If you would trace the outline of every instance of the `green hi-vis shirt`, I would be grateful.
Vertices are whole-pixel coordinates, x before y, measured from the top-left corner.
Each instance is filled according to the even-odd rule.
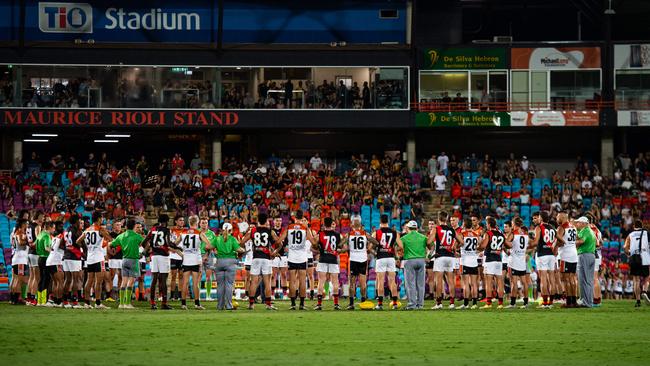
[[[214,246],[215,241],[216,239],[216,235],[212,230],[208,229],[203,232],[210,243]],[[207,251],[205,242],[201,241],[201,245],[200,249],[201,251],[201,255],[204,255]]]
[[[209,237],[210,243],[217,251],[216,259],[223,258],[237,258],[237,251],[240,247],[239,243],[236,238],[231,235],[228,235],[226,240],[224,241],[223,235],[215,235],[214,240]]]
[[[39,257],[48,257],[49,253],[46,249],[47,248],[51,247],[51,238],[50,234],[43,230],[39,235],[35,243],[36,248],[36,252]]]
[[[584,240],[583,244],[578,247],[577,250],[578,254],[589,253],[594,253],[596,249],[596,237],[593,231],[587,225],[583,229],[578,232],[579,239]]]
[[[142,236],[136,233],[132,230],[128,230],[123,233],[117,236],[111,243],[111,247],[116,247],[120,246],[123,256],[123,258],[134,259],[138,260],[140,258],[140,254],[139,249],[141,244],[144,239]]]
[[[427,244],[427,237],[424,235],[416,231],[413,231],[400,238],[404,247],[404,260],[413,259],[425,258],[426,254]]]

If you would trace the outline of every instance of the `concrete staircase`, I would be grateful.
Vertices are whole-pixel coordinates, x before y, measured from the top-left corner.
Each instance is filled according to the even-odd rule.
[[[442,197],[442,203],[440,203],[440,195],[436,195],[435,190],[428,189],[424,189],[427,198],[423,205],[424,216],[423,219],[423,225],[427,225],[428,221],[436,218],[439,211],[444,210],[451,214],[453,209],[453,206],[451,202],[451,196],[450,187],[448,184],[444,195]]]

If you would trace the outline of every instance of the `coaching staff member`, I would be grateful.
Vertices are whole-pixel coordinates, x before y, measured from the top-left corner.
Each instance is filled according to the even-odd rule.
[[[417,231],[419,225],[414,221],[409,221],[406,226],[407,234],[401,237],[398,236],[397,241],[399,247],[404,254],[403,258],[405,261],[405,280],[406,292],[408,300],[407,310],[422,309],[424,305],[425,283],[425,259],[427,247],[427,237]]]

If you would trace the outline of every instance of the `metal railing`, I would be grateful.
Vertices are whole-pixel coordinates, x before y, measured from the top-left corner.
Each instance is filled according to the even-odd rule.
[[[482,103],[460,102],[444,102],[440,101],[426,102],[415,102],[411,103],[411,108],[416,111],[421,112],[461,112],[466,111],[477,112],[481,111],[490,112],[531,111],[542,110],[577,111],[590,110],[617,109],[617,103],[613,101],[608,101],[582,100],[584,101],[566,102],[492,102]],[[650,110],[650,102],[645,105]]]

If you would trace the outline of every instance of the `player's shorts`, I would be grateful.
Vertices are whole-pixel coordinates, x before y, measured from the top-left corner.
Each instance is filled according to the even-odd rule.
[[[309,258],[307,262],[308,268],[313,268],[314,266],[314,260],[313,258]]]
[[[122,263],[122,259],[109,259],[108,262],[109,268],[112,269],[120,269],[121,271]]]
[[[272,267],[275,268],[287,268],[288,266],[288,257],[286,256],[279,256],[281,257],[277,257],[272,260]]]
[[[543,271],[552,271],[556,269],[556,260],[555,256],[551,255],[546,255],[542,256],[538,256],[536,259],[537,269]]]
[[[353,276],[363,275],[367,275],[367,269],[368,265],[367,261],[361,262],[350,261],[350,274]]]
[[[461,270],[463,275],[478,275],[478,267],[475,267],[461,266]]]
[[[484,263],[484,274],[489,275],[501,276],[502,274],[502,262],[498,261],[490,261]]]
[[[635,276],[648,277],[650,269],[650,266],[635,263],[631,263],[630,268],[630,275]]]
[[[478,267],[482,267],[483,265],[483,257],[477,257],[477,259]]]
[[[454,270],[460,270],[460,258],[454,258]]]
[[[12,266],[12,271],[14,275],[21,276],[29,276],[29,265],[27,264],[17,264]]]
[[[322,273],[329,273],[336,274],[340,273],[340,268],[338,264],[334,263],[325,263],[319,262],[316,267],[316,271]]]
[[[288,262],[288,269],[291,270],[306,270],[307,268],[307,262],[298,263]]]
[[[248,272],[250,272],[251,268],[251,266],[249,265],[244,265],[244,269]]]
[[[442,256],[444,257],[437,257],[434,262],[433,269],[434,272],[453,272],[454,268],[454,257],[446,257]]]
[[[502,272],[505,271],[509,270],[508,269],[508,265],[507,263],[503,263],[502,261]]]
[[[123,258],[122,261],[122,276],[125,277],[139,277],[140,275],[140,264],[138,260],[136,259],[127,258]]]
[[[183,272],[200,272],[200,265],[183,265],[182,268]]]
[[[91,264],[88,264],[87,268],[87,272],[92,273],[96,273],[103,272],[104,270],[104,262],[102,261],[100,262],[95,263]]]
[[[81,260],[70,260],[67,259],[63,260],[63,268],[64,272],[77,272],[81,271],[82,267],[82,265]]]
[[[165,274],[170,273],[171,267],[171,261],[169,256],[157,255],[151,256],[151,273],[161,273]]]
[[[528,273],[524,270],[517,270],[512,268],[508,268],[509,274],[512,276],[524,276]]]
[[[425,269],[432,270],[433,270],[434,264],[434,259],[431,259],[431,260],[425,263]]]
[[[378,273],[393,272],[397,272],[396,263],[395,258],[381,258],[376,260],[375,267],[375,272]]]
[[[28,260],[29,266],[30,268],[37,267],[38,267],[38,262],[39,256],[36,254],[29,254],[28,256]]]
[[[254,258],[251,265],[250,274],[253,275],[268,275],[272,274],[271,260],[263,258]]]
[[[47,266],[47,270],[50,275],[52,275],[56,273],[63,273],[63,266],[61,265],[49,265],[51,266]]]
[[[601,270],[600,269],[602,262],[602,258],[597,258],[595,259],[594,272],[597,273]]]
[[[182,259],[170,259],[170,269],[173,270],[181,270],[182,268]]]
[[[577,266],[577,262],[573,263],[572,262],[560,261],[559,266],[559,271],[562,273],[576,273]]]

